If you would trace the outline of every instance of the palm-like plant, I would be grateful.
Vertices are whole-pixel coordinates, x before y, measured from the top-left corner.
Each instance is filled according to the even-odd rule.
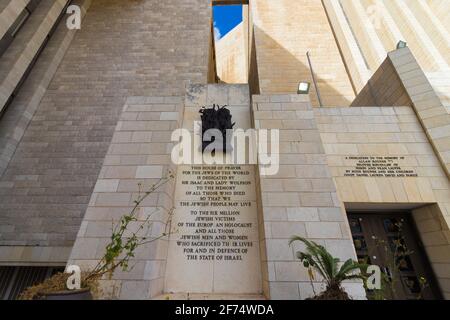
[[[367,278],[363,274],[367,268],[367,265],[349,259],[343,263],[339,269],[340,259],[332,256],[326,249],[326,248],[314,242],[298,236],[295,236],[290,239],[289,245],[296,241],[300,241],[306,245],[306,252],[302,252],[300,251],[296,253],[298,259],[300,259],[304,267],[308,269],[311,280],[314,280],[313,269],[321,275],[326,283],[326,291],[315,299],[338,299],[345,300],[350,299],[341,286],[343,281],[354,279],[362,279],[363,281]]]

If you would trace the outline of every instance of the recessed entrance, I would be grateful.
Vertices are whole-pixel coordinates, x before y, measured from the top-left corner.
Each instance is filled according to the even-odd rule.
[[[435,279],[412,220],[408,213],[379,214],[373,213],[349,213],[348,218],[358,259],[362,262],[379,266],[383,274],[382,291],[367,291],[368,296],[373,298],[377,295],[385,299],[404,300],[424,299],[428,300],[441,298]]]

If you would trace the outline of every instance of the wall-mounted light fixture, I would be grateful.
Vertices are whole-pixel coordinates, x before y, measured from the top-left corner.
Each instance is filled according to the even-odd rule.
[[[399,49],[407,47],[407,42],[400,40],[397,44],[396,48]]]
[[[308,94],[310,89],[310,83],[308,82],[300,82],[298,86],[298,92],[296,93],[301,94]]]

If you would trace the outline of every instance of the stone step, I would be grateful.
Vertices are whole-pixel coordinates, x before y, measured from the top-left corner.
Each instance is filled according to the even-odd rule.
[[[171,293],[169,294],[163,294],[152,299],[155,300],[267,300],[266,296],[255,294],[222,294],[200,293]]]

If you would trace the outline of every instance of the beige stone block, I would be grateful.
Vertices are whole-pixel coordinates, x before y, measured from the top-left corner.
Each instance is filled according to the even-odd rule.
[[[282,189],[285,191],[291,192],[302,191],[307,191],[312,189],[312,187],[311,180],[305,179],[285,179],[283,180],[282,181]],[[270,180],[271,182],[274,180]]]
[[[428,179],[421,178],[417,178],[417,185],[421,197],[424,202],[435,202],[436,200],[430,183]]]
[[[309,281],[307,282],[299,282],[300,298],[301,300],[305,300],[313,297],[318,293],[325,291],[326,287],[325,283],[320,283],[316,282],[312,283]]]
[[[119,297],[121,299],[133,300],[134,299],[139,300],[143,300],[148,299],[150,295],[149,291],[150,287],[149,285],[149,281],[144,281],[141,280],[137,281],[122,281],[122,284]]]
[[[264,220],[267,221],[287,221],[288,219],[287,208],[283,207],[265,207],[263,210]]]
[[[296,174],[296,166],[294,165],[281,165],[277,174],[273,176],[269,176],[268,179],[271,180],[270,178],[290,178],[295,176]],[[287,157],[284,155],[283,154],[280,158],[282,159]]]
[[[323,165],[299,165],[295,167],[296,176],[300,178],[330,178],[331,176],[329,171],[327,167]]]
[[[287,217],[289,221],[320,221],[319,217],[318,210],[317,208],[305,207],[299,207],[297,208],[287,208]]]
[[[294,236],[299,236],[304,237],[306,236],[306,232],[304,223],[300,222],[295,222],[291,221],[289,222],[271,222],[271,235],[273,238],[282,239],[289,239],[293,237]]]
[[[369,202],[369,196],[367,192],[365,187],[364,178],[352,178],[354,179],[349,179],[349,180],[351,187],[352,192],[354,196],[354,199],[359,202]]]
[[[340,199],[345,202],[349,202],[356,201],[356,198],[352,190],[352,186],[351,182],[349,178],[335,178],[335,180],[339,194]]]
[[[289,129],[302,129],[306,130],[311,129],[316,129],[316,125],[314,121],[310,120],[305,120],[299,119],[301,120],[281,120],[282,122],[282,127],[278,127],[280,128]]]
[[[295,119],[297,116],[296,112],[294,111],[273,111],[273,119],[282,120]]]
[[[303,267],[300,261],[294,261],[292,262],[275,262],[276,281],[305,281],[309,280],[309,277],[307,269]]]
[[[119,206],[124,207],[129,205],[131,200],[131,194],[129,193],[99,193],[101,194],[97,194],[97,197],[95,202],[95,206],[110,207],[115,207]]]
[[[146,156],[146,160],[145,164],[154,165],[158,165],[165,164],[163,165],[170,163],[171,159],[170,160],[170,155],[148,155],[150,156]]]
[[[383,201],[382,196],[375,178],[365,178],[364,180],[364,184],[368,195],[371,202],[381,202]]]
[[[404,187],[403,182],[401,179],[395,178],[390,178],[389,181],[391,185],[397,202],[409,202],[407,194]]]
[[[148,132],[142,131],[140,132],[125,132],[132,134],[132,136],[131,141],[137,143],[143,143],[152,141],[152,136],[153,132]],[[121,133],[123,133],[122,131]]]
[[[268,129],[278,129],[283,128],[283,125],[282,120],[261,120],[260,123],[261,128]]]
[[[321,133],[321,138],[324,144],[328,144],[337,143],[338,141],[338,135],[335,133]]]
[[[276,110],[281,111],[281,104],[279,103],[258,103],[258,110],[261,111],[273,111],[271,110],[278,111]]]
[[[369,144],[365,145],[359,145],[357,146],[358,150],[358,153],[362,155],[371,155],[380,156],[388,154],[388,149],[386,145],[384,144]]]
[[[124,120],[136,120],[143,121],[152,120],[152,121],[161,119],[161,112],[141,112],[137,114],[137,118],[133,119],[131,117],[123,118],[121,119]]]
[[[345,217],[343,213],[340,208],[319,208],[319,213],[320,221],[324,221],[339,222],[344,221]]]
[[[268,206],[276,206],[274,207],[284,206],[291,207],[300,206],[300,201],[299,197],[297,193],[290,193],[284,192],[286,193],[272,193],[264,194],[263,197],[263,205]]]
[[[382,202],[384,202],[391,203],[396,201],[395,195],[391,185],[387,179],[383,178],[379,179],[376,179],[376,183],[379,191],[381,195]]]
[[[338,239],[342,237],[341,229],[340,228],[340,224],[335,222],[306,222],[305,225],[308,238],[316,239]]]
[[[117,191],[119,185],[119,181],[121,180],[115,179],[98,179],[93,192],[98,192],[96,193],[103,192],[113,192]]]
[[[140,146],[140,144],[136,144],[128,143],[126,144],[115,144],[111,145],[110,149],[109,154],[116,155],[122,155],[139,154]]]
[[[333,192],[336,190],[335,187],[334,183],[332,179],[313,179],[309,180],[312,182],[312,189],[313,191],[324,192]]]
[[[370,140],[372,136],[365,133],[337,133],[337,139],[339,143],[365,143]]]
[[[136,168],[135,166],[109,166],[107,167],[106,167],[103,175],[100,175],[101,178],[108,179],[114,179],[131,178],[135,178]]]
[[[165,121],[169,120],[170,121],[177,121],[179,118],[179,113],[177,112],[161,112],[160,119],[161,120]]]
[[[403,182],[404,189],[408,198],[409,202],[421,202],[423,201],[420,195],[420,192],[418,187],[417,186],[417,179],[411,178],[405,178],[404,177]]]
[[[123,143],[132,142],[132,132],[116,132],[113,137],[112,142],[113,143]]]
[[[334,204],[332,196],[330,193],[300,193],[300,201],[302,206],[309,207],[332,207]]]
[[[294,254],[292,248],[288,245],[288,241],[285,239],[268,239],[266,240],[267,252],[267,257],[268,261],[290,261],[294,260]]]
[[[163,172],[163,167],[161,166],[138,166],[136,170],[136,173],[135,178],[139,179],[148,178],[146,179],[158,178],[162,178]]]
[[[325,144],[324,147],[325,153],[329,155],[356,155],[359,153],[358,149],[358,145],[352,144]]]
[[[327,249],[334,257],[339,258],[342,262],[347,260],[350,259],[356,260],[356,256],[353,241],[351,240],[325,240],[325,245]]]
[[[273,119],[273,115],[272,111],[255,111],[254,114],[254,118],[260,120],[269,120]]]
[[[298,283],[296,282],[270,282],[269,285],[270,295],[270,299],[275,300],[298,300],[300,297]]]
[[[260,183],[261,185],[261,191],[264,192],[281,192],[284,190],[283,185],[283,180],[281,179],[262,179]],[[294,190],[285,190],[288,191],[296,191]]]

